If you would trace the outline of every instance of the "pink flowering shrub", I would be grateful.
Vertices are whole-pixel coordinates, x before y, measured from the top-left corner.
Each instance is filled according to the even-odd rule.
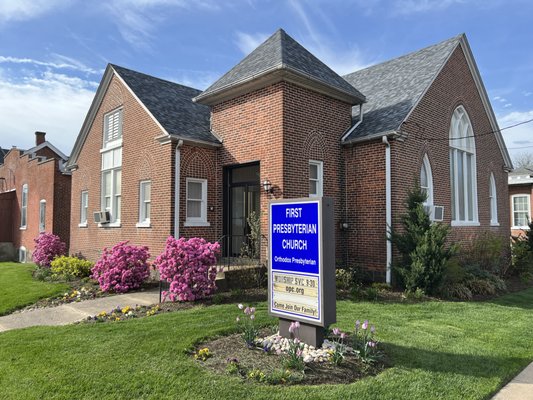
[[[203,298],[212,294],[216,290],[215,282],[217,271],[216,264],[216,257],[220,250],[219,242],[210,243],[201,238],[192,238],[188,240],[183,238],[177,239],[170,237],[167,240],[165,250],[156,259],[153,267],[158,268],[161,279],[170,283],[169,291],[163,291],[164,298],[169,297],[171,301],[192,301]]]
[[[49,268],[51,263],[55,258],[66,254],[66,245],[58,236],[48,232],[44,232],[34,239],[35,245],[35,249],[33,253],[33,261],[40,267],[44,267]]]
[[[149,266],[147,261],[150,256],[147,246],[141,246],[129,245],[127,240],[117,244],[111,249],[105,248],[102,255],[92,269],[92,278],[98,281],[102,291],[106,292],[113,291],[119,293],[123,293],[133,289],[139,288],[149,275]]]

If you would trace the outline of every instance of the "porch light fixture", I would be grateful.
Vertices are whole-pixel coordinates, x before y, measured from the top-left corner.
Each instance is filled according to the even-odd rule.
[[[263,188],[266,194],[271,193],[272,193],[272,186],[271,182],[267,179],[263,181]]]

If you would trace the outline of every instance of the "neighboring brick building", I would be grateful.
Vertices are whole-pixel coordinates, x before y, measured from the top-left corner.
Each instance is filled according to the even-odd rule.
[[[46,141],[44,132],[36,132],[36,145],[28,150],[13,148],[6,153],[0,168],[0,219],[2,223],[0,227],[0,243],[12,243],[19,261],[30,261],[34,246],[34,239],[42,232],[51,232],[59,236],[68,246],[70,235],[70,174],[66,173],[64,167],[68,158],[50,142]]]
[[[224,240],[226,255],[238,254],[249,229],[246,219],[253,210],[261,216],[262,233],[267,233],[267,206],[269,198],[289,198],[325,195],[334,198],[336,211],[337,260],[350,264],[359,264],[374,273],[376,279],[383,279],[394,254],[386,239],[387,226],[397,227],[407,189],[418,179],[429,193],[428,210],[436,216],[444,210],[443,221],[452,224],[454,240],[465,240],[485,229],[507,237],[510,225],[504,216],[508,210],[507,173],[511,163],[464,34],[406,56],[340,77],[280,29],[204,92],[179,85],[109,64],[67,165],[72,172],[72,210],[71,227],[71,250],[95,259],[103,248],[124,239],[149,246],[154,257],[162,250],[166,236],[202,236],[210,240]],[[92,220],[93,211],[109,210],[110,223],[97,224]],[[271,182],[273,193],[263,191],[263,181]],[[450,176],[450,161],[454,167]]]
[[[529,223],[533,217],[533,204],[531,200],[533,196],[533,166],[531,167],[526,167],[518,168],[509,173],[508,186],[509,184],[510,212],[511,235],[515,237],[524,235],[525,231],[529,229]]]

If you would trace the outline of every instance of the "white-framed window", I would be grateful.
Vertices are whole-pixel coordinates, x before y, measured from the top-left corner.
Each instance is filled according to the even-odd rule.
[[[116,141],[122,139],[122,108],[119,108],[104,115],[104,133],[103,137],[104,141],[104,148]]]
[[[475,143],[473,129],[465,109],[461,105],[454,110],[452,118],[449,136],[450,156],[451,194],[452,225],[479,225],[478,218],[477,193],[476,164]]]
[[[530,227],[528,225],[531,217],[530,214],[530,194],[520,194],[518,195],[513,195],[511,198],[512,207],[513,225],[513,229],[527,229]]]
[[[29,185],[25,184],[22,186],[21,197],[21,221],[20,228],[22,229],[26,229],[27,225],[27,219],[28,197],[28,186]]]
[[[151,183],[150,179],[145,181],[141,181],[139,187],[139,222],[137,226],[150,226],[151,201]]]
[[[23,246],[22,245],[19,249],[18,254],[18,261],[21,263],[26,263],[27,261],[27,249]]]
[[[80,205],[80,222],[79,226],[84,227],[88,226],[87,225],[88,209],[88,191],[83,191],[81,192]]]
[[[42,199],[41,201],[40,199],[39,210],[39,232],[44,232],[46,229],[46,200]]]
[[[321,161],[309,160],[309,197],[319,197],[323,195],[323,162]]]
[[[489,180],[489,189],[490,211],[490,225],[499,225],[498,220],[497,194],[495,181],[494,174],[491,172]]]
[[[210,224],[207,221],[207,179],[190,178],[186,178],[186,217],[185,226],[206,226]]]
[[[421,167],[420,176],[420,188],[422,192],[426,194],[426,199],[423,205],[429,206],[433,205],[433,182],[431,166],[428,157],[426,153],[423,158]]]

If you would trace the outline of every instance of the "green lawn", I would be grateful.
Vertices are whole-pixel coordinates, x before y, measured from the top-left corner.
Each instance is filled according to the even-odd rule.
[[[533,360],[533,288],[489,303],[427,302],[416,304],[391,304],[342,301],[338,303],[338,326],[348,331],[356,319],[369,318],[377,327],[377,332],[394,365],[376,377],[367,378],[350,385],[328,385],[309,387],[268,386],[244,382],[236,377],[212,375],[182,351],[205,336],[211,336],[233,329],[235,316],[239,314],[235,305],[200,307],[141,319],[115,323],[33,328],[0,334],[0,399],[33,399],[42,398],[65,399],[132,399],[136,398],[231,399],[458,399],[486,399]],[[266,317],[265,303],[260,303],[257,311],[259,322],[273,322]]]
[[[6,314],[12,311],[34,303],[39,299],[53,296],[64,292],[69,289],[68,285],[62,284],[36,281],[32,277],[31,273],[36,266],[33,264],[22,264],[3,262],[0,265],[0,315]]]

